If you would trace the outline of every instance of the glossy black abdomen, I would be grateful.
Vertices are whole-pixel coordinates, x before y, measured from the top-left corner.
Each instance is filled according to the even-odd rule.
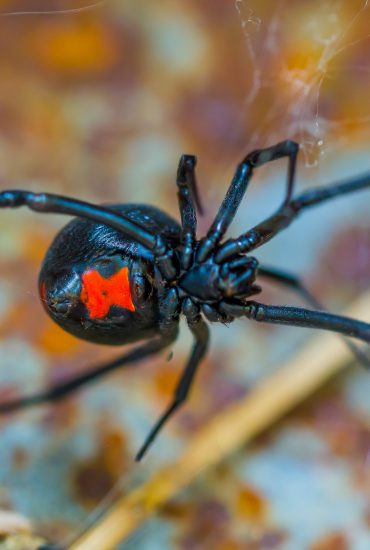
[[[108,226],[80,218],[74,218],[57,234],[45,257],[42,267],[43,270],[47,263],[49,268],[60,269],[73,262],[94,257],[109,250],[116,250],[135,258],[141,258],[152,259],[152,254],[145,246],[126,235]],[[163,236],[170,246],[174,246],[178,243],[180,228],[177,222],[168,215],[159,209],[145,204],[127,204],[119,205],[115,204],[106,206],[122,213],[130,219],[138,223],[154,234]]]
[[[158,273],[153,262],[153,256],[149,249],[129,236],[110,227],[84,219],[75,218],[58,233],[48,250],[41,268],[39,279],[41,297],[48,313],[56,323],[69,332],[80,338],[101,344],[120,345],[151,337],[159,331],[159,314],[158,307],[161,297],[161,286],[158,282]],[[172,248],[178,244],[180,228],[177,222],[165,213],[152,206],[137,204],[107,205],[112,209],[117,210],[155,235],[161,235]],[[117,286],[114,286],[114,277],[128,277],[129,285],[126,290],[129,294],[128,301],[130,305],[120,304],[121,300],[114,297],[117,293]],[[95,287],[91,285],[92,280],[96,280]],[[113,297],[108,296],[111,288]],[[91,280],[87,281],[87,275]]]

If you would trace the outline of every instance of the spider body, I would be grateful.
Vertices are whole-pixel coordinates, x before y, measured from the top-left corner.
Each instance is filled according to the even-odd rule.
[[[161,331],[161,305],[171,291],[175,290],[174,298],[178,303],[172,319],[173,324],[178,323],[184,300],[211,321],[228,320],[217,309],[218,305],[224,298],[237,296],[242,299],[258,293],[261,288],[254,284],[257,272],[257,259],[240,254],[230,261],[216,263],[214,252],[203,263],[197,262],[195,249],[186,269],[179,270],[177,277],[169,284],[157,268],[154,257],[150,249],[128,235],[107,226],[84,219],[75,218],[62,229],[51,244],[42,265],[39,277],[40,296],[46,311],[56,323],[76,337],[96,343],[111,345],[122,345],[153,337]],[[111,209],[126,215],[130,219],[158,234],[175,249],[180,247],[180,236],[181,228],[177,222],[160,210],[149,205],[135,204],[110,205]],[[179,264],[179,257],[174,260]]]
[[[370,324],[326,312],[295,276],[275,268],[261,266],[251,253],[284,229],[305,209],[339,196],[370,187],[370,173],[337,184],[312,190],[293,197],[296,161],[299,145],[288,140],[246,155],[238,166],[224,199],[206,235],[198,241],[196,234],[197,210],[201,211],[195,174],[196,157],[184,154],[180,159],[176,178],[181,224],[160,210],[148,205],[118,205],[98,206],[67,197],[14,190],[0,192],[0,208],[16,208],[24,205],[37,212],[48,212],[78,216],[61,230],[50,247],[41,268],[39,280],[40,295],[46,311],[59,325],[79,338],[102,344],[117,345],[143,341],[140,345],[112,362],[101,365],[58,386],[32,396],[0,404],[0,412],[8,412],[39,403],[59,399],[87,383],[97,379],[117,368],[135,363],[172,345],[178,334],[179,318],[183,315],[194,338],[193,348],[175,391],[173,400],[150,432],[136,458],[140,460],[164,424],[187,398],[198,367],[207,351],[209,340],[208,321],[228,323],[242,317],[255,321],[329,330],[370,343]],[[224,236],[238,209],[255,169],[265,163],[282,157],[288,158],[288,173],[285,197],[280,207],[268,218],[238,237],[224,241]],[[314,309],[268,305],[248,299],[260,292],[259,282],[263,278],[285,285],[299,293]],[[362,352],[351,343],[351,348],[369,367],[369,362]]]

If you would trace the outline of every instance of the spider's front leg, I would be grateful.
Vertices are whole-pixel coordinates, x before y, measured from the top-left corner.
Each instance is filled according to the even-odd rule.
[[[305,209],[346,194],[365,189],[370,188],[370,173],[366,173],[350,180],[335,185],[314,189],[303,193],[288,203],[279,208],[277,212],[237,238],[225,242],[218,251],[215,257],[215,261],[220,263],[237,254],[250,252],[267,242],[284,229]]]
[[[178,167],[176,183],[178,188],[178,199],[181,218],[180,253],[180,266],[182,270],[186,270],[191,266],[196,238],[197,219],[196,214],[196,206],[201,214],[203,210],[200,202],[195,173],[196,157],[192,155],[187,155],[183,154],[180,158]]]
[[[297,143],[291,140],[285,140],[270,147],[254,151],[247,155],[246,159],[255,167],[261,166],[271,161],[286,157],[288,160],[287,185],[285,195],[283,202],[283,206],[290,202],[294,188],[297,158],[299,147]]]
[[[201,244],[198,251],[197,260],[203,262],[207,258],[211,251],[222,239],[235,216],[253,173],[253,169],[271,161],[286,157],[289,159],[286,194],[282,205],[288,204],[292,194],[295,180],[296,161],[299,148],[298,144],[290,140],[286,140],[270,147],[254,151],[248,154],[238,166],[226,195],[212,224]]]

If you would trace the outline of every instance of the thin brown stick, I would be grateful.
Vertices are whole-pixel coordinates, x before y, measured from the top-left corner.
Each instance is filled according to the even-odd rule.
[[[204,470],[219,462],[272,424],[310,395],[347,364],[351,356],[349,350],[338,337],[330,333],[321,333],[309,343],[292,359],[275,373],[260,383],[244,398],[228,407],[209,422],[190,440],[184,453],[174,462],[160,469],[150,479],[114,504],[100,522],[89,529],[71,546],[71,550],[112,550],[173,496],[190,483]],[[363,296],[347,311],[346,315],[362,319],[369,318],[370,306],[370,292]]]

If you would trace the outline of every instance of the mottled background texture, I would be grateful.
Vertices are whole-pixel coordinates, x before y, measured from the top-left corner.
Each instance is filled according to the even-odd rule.
[[[197,153],[199,182],[207,213],[200,222],[200,233],[207,228],[224,194],[236,163],[249,150],[291,137],[301,144],[297,187],[306,189],[370,170],[370,9],[365,0],[232,0],[136,0],[104,0],[88,7],[89,0],[0,0],[0,187],[61,193],[96,202],[150,202],[178,216],[174,178],[180,153]],[[89,515],[113,486],[124,493],[182,450],[193,432],[217,411],[244,394],[312,336],[304,329],[264,326],[241,321],[229,327],[213,326],[211,353],[203,365],[189,403],[165,429],[143,464],[136,465],[132,459],[153,421],[169,400],[192,341],[185,326],[169,363],[166,354],[110,377],[55,405],[48,405],[0,419],[0,508],[17,511],[33,521],[35,531],[52,540],[61,542],[81,528]],[[200,479],[172,502],[120,549],[159,550],[368,550],[370,546],[370,375],[356,366],[256,441]],[[0,212],[0,395],[2,399],[52,385],[120,351],[80,342],[60,330],[45,315],[37,294],[37,271],[50,241],[66,220],[52,215],[43,216],[22,210]],[[363,192],[307,212],[293,227],[257,252],[258,258],[301,275],[313,293],[332,310],[338,311],[370,285],[370,192]],[[279,161],[258,170],[230,233],[236,235],[274,209],[282,198],[287,162]],[[269,303],[299,304],[298,298],[285,290],[266,285],[262,299]]]

